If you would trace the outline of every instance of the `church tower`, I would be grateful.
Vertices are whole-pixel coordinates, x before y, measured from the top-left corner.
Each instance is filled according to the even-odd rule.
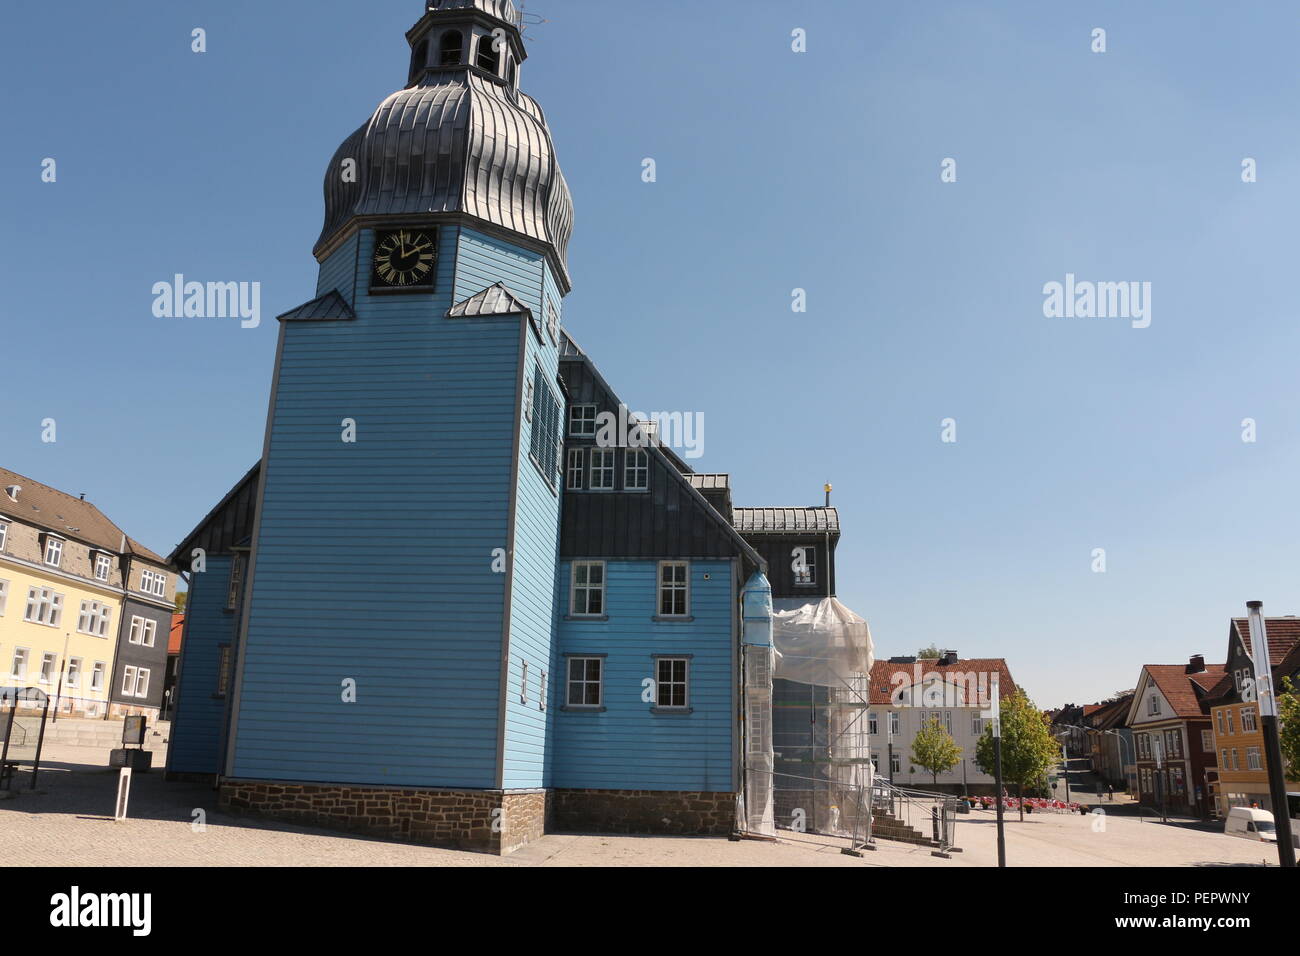
[[[343,142],[325,170],[325,225],[313,252],[321,265],[315,298],[282,316],[230,701],[223,764],[223,801],[230,806],[273,810],[285,790],[321,809],[321,817],[388,817],[392,835],[504,851],[540,834],[550,770],[547,688],[556,657],[553,633],[564,399],[558,375],[562,299],[571,287],[565,259],[574,213],[543,111],[518,85],[526,53],[518,13],[510,0],[433,0],[407,35],[411,53],[406,82]]]

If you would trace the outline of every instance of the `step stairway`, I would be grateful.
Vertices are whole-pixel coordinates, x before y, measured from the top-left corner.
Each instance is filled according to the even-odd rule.
[[[122,747],[123,722],[119,720],[94,720],[62,718],[56,721],[46,721],[43,746],[77,747],[92,748],[108,751]],[[147,726],[144,748],[156,752],[166,751],[170,729],[170,722],[161,722]]]
[[[891,840],[935,849],[940,847],[940,843],[909,825],[897,819],[888,813],[877,809],[873,814],[872,833],[873,838]]]

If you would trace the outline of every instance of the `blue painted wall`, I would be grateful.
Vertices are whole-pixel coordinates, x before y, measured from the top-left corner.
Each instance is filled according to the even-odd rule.
[[[733,606],[736,599],[731,561],[698,561],[691,564],[691,623],[656,623],[657,561],[610,561],[606,563],[608,621],[559,621],[559,655],[554,682],[555,732],[553,787],[562,788],[729,791],[733,790]],[[654,654],[691,654],[689,715],[653,714],[642,698],[642,680],[653,675]],[[573,653],[605,654],[604,712],[561,711],[566,696],[564,656]],[[567,615],[570,562],[561,562],[558,588],[562,615]]]
[[[208,555],[206,562],[207,571],[192,575],[187,603],[185,629],[178,678],[178,701],[169,736],[167,768],[172,772],[216,774],[220,771],[221,745],[224,739],[226,699],[212,697],[218,687],[219,644],[235,644],[237,614],[225,611],[231,556]]]
[[[322,276],[356,262],[356,321],[286,323],[261,512],[232,773],[233,777],[481,788],[496,786],[505,575],[491,573],[492,551],[505,547],[518,387],[519,319],[445,319],[449,306],[497,280],[517,281],[522,266],[460,249],[458,228],[441,229],[437,294],[371,295],[367,291],[374,233],[366,229],[356,250],[345,244],[322,265]],[[352,445],[339,440],[343,418],[356,419],[359,439]],[[349,677],[359,685],[357,703],[342,703],[341,682]]]

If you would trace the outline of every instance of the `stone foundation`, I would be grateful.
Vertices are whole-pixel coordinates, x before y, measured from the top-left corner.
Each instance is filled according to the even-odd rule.
[[[288,822],[423,844],[504,855],[551,831],[726,836],[735,830],[735,794],[728,792],[601,790],[506,791],[393,788],[377,786],[234,780],[222,780],[219,792],[219,806],[228,812],[254,814]],[[186,779],[191,775],[169,774],[169,779]]]
[[[655,791],[634,790],[552,790],[552,825],[557,830],[575,832],[626,833],[727,836],[735,830],[735,794],[730,792]]]
[[[548,811],[548,794],[544,791],[521,791],[414,789],[356,785],[305,784],[290,782],[224,780],[220,786],[219,805],[232,813],[247,812],[290,822],[438,846],[498,854],[506,854],[543,834]]]

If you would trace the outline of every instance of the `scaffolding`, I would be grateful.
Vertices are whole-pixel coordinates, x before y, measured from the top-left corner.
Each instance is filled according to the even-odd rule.
[[[744,675],[746,788],[743,821],[751,834],[774,836],[777,828],[849,836],[860,830],[870,813],[869,793],[874,778],[867,724],[872,644],[867,622],[832,597],[812,602],[785,600],[771,602],[770,646],[755,640],[758,601],[747,602],[745,617]]]

